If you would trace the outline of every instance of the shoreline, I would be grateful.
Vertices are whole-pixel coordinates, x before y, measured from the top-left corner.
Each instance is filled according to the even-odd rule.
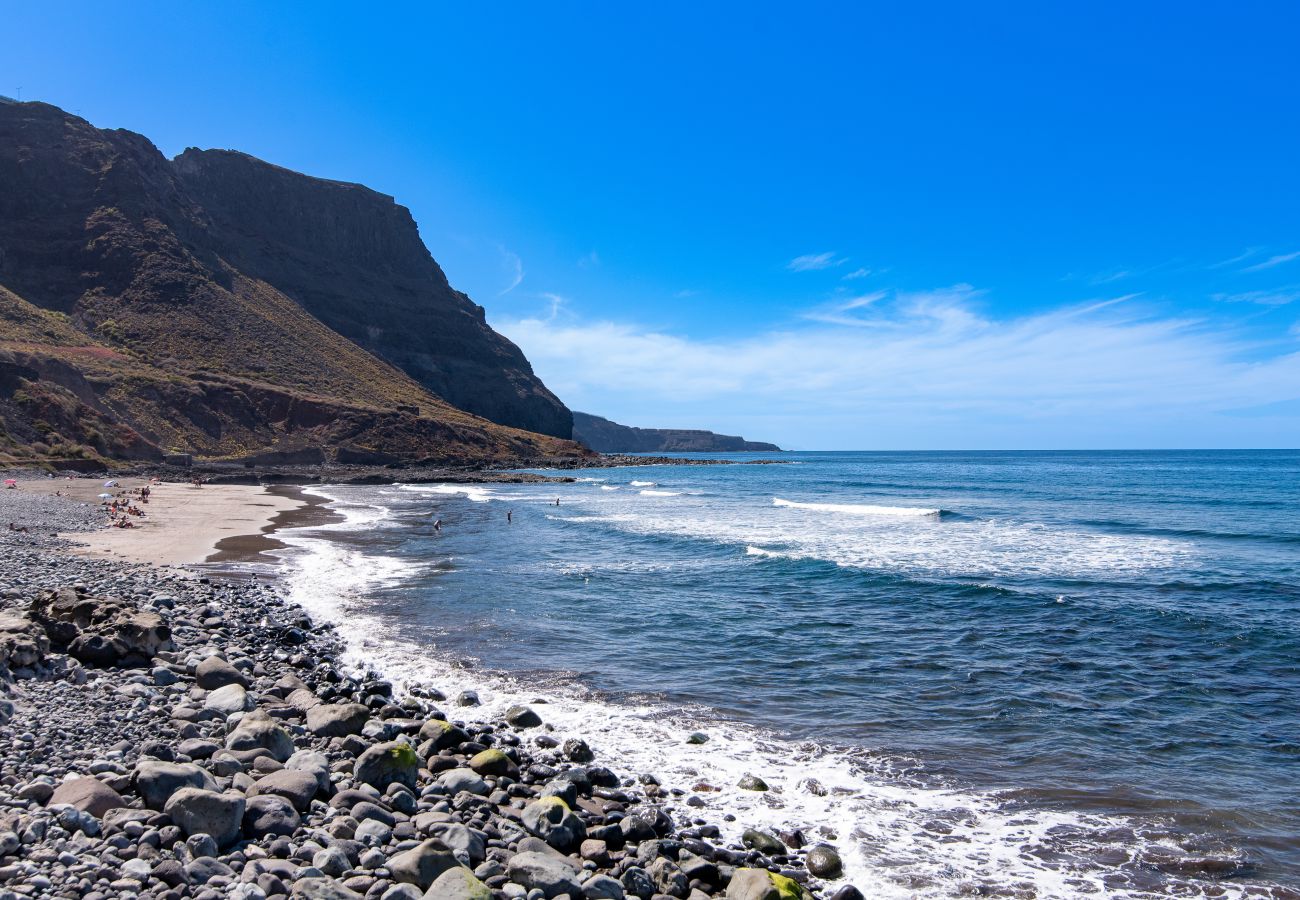
[[[167,544],[165,522],[179,528],[185,517],[158,515],[151,529],[124,529],[124,538],[149,537],[133,546],[105,545],[78,553],[71,543],[96,538],[82,500],[54,497],[54,487],[26,493],[26,509],[83,518],[69,529],[44,527],[3,537],[16,574],[0,576],[0,746],[13,745],[0,770],[0,897],[71,892],[78,896],[154,896],[159,900],[306,897],[462,900],[523,900],[532,893],[575,900],[650,900],[652,894],[694,900],[724,895],[735,900],[808,900],[821,883],[804,868],[803,840],[756,834],[742,844],[724,845],[715,826],[675,821],[665,811],[666,796],[653,778],[605,770],[579,733],[550,723],[548,707],[513,707],[479,720],[460,719],[479,699],[466,693],[454,699],[426,684],[400,697],[389,683],[342,665],[344,645],[336,630],[265,584],[199,577],[168,564],[135,562],[148,549],[164,560],[193,559],[199,537]],[[322,505],[256,488],[177,505],[190,513],[234,502],[259,511],[200,528],[204,539],[256,522],[256,533],[227,534],[206,550],[230,564],[275,548],[275,530],[320,514]],[[74,625],[71,607],[88,601],[113,616]],[[834,852],[824,848],[806,859],[829,875]],[[89,652],[110,638],[116,661]],[[862,894],[845,885],[834,894],[838,900],[860,900]]]

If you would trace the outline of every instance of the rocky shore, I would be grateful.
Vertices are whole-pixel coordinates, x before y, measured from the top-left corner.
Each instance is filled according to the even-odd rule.
[[[84,508],[58,498],[5,492],[6,514],[18,503],[28,532],[0,532],[5,563],[0,580],[0,900],[28,897],[282,900],[291,897],[469,900],[695,900],[724,895],[732,900],[802,900],[825,895],[841,864],[833,847],[806,845],[804,834],[747,832],[741,844],[725,845],[713,823],[670,815],[665,801],[684,792],[661,786],[651,772],[621,772],[597,759],[581,736],[555,732],[541,702],[509,709],[500,722],[462,722],[456,711],[479,702],[471,691],[447,698],[435,684],[407,685],[404,693],[369,673],[348,671],[340,663],[343,647],[332,631],[283,599],[273,585],[247,580],[217,581],[175,569],[70,556],[59,534],[96,527]],[[857,889],[840,884],[834,900],[861,900]]]

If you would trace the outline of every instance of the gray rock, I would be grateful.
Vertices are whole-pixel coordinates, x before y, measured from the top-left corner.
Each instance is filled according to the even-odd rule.
[[[284,763],[287,770],[307,772],[317,779],[319,793],[328,793],[330,789],[330,766],[329,759],[323,753],[313,750],[298,750]]]
[[[420,739],[433,741],[432,749],[436,752],[446,749],[451,749],[470,740],[469,736],[464,730],[442,719],[431,719],[424,723],[419,732]]]
[[[413,885],[407,884],[395,884],[390,887],[381,895],[380,900],[420,900],[425,895],[420,889]]]
[[[211,691],[231,685],[237,685],[247,688],[249,683],[245,675],[227,661],[215,655],[207,658],[198,664],[195,674],[196,682],[199,687]]]
[[[269,794],[251,797],[246,801],[243,822],[244,831],[251,837],[259,837],[267,835],[291,835],[301,824],[301,820],[293,804],[284,797]]]
[[[7,612],[0,614],[0,670],[7,666],[14,669],[35,666],[43,661],[50,648],[50,641],[45,629],[40,623],[26,617]]]
[[[512,726],[520,729],[540,726],[543,722],[539,715],[529,707],[521,705],[516,705],[509,708],[505,714],[506,721]]]
[[[570,860],[553,853],[528,851],[518,853],[507,862],[507,870],[510,880],[528,889],[539,889],[546,898],[553,898],[565,893],[574,898],[582,896],[582,888],[577,878],[580,869]]]
[[[226,738],[226,748],[235,751],[247,751],[261,748],[269,751],[273,758],[282,763],[288,760],[295,750],[291,737],[264,710],[256,709],[242,716],[237,726]]]
[[[625,870],[621,878],[621,882],[626,894],[632,895],[644,900],[648,900],[655,894],[655,885],[648,873],[640,867],[633,866]]]
[[[425,900],[492,900],[492,891],[468,869],[463,866],[458,866],[440,873],[424,895]]]
[[[364,705],[355,703],[345,704],[322,704],[314,706],[307,710],[306,719],[307,728],[315,735],[325,737],[343,737],[360,733],[370,717],[369,709]]]
[[[326,875],[337,877],[350,870],[351,866],[350,860],[344,850],[338,846],[332,846],[317,851],[312,858],[312,864]]]
[[[439,840],[454,852],[462,850],[470,860],[472,865],[477,865],[486,859],[486,849],[483,838],[461,823],[440,823],[429,826],[426,833],[432,838]]]
[[[652,862],[647,869],[647,873],[655,885],[659,893],[685,899],[689,890],[688,881],[686,877],[674,862],[664,857],[660,857]]]
[[[459,768],[446,771],[439,776],[439,783],[453,795],[462,791],[467,791],[473,794],[485,796],[491,791],[488,784],[472,770],[464,768]]]
[[[147,759],[138,764],[131,782],[149,808],[162,811],[170,797],[179,789],[189,787],[216,791],[217,786],[211,775],[197,765],[185,763],[172,763]]]
[[[204,700],[204,707],[228,717],[237,713],[245,712],[254,708],[255,703],[244,687],[238,684],[229,684],[222,687],[212,690]]]
[[[839,877],[843,872],[843,864],[841,858],[835,848],[825,843],[816,845],[808,851],[805,861],[809,873],[819,878],[832,879]]]
[[[787,877],[775,874],[763,869],[749,868],[740,868],[734,872],[727,888],[726,894],[727,900],[796,900],[800,898],[806,900],[811,896],[800,884]]]
[[[449,870],[461,867],[452,850],[440,841],[435,839],[428,839],[417,846],[391,857],[388,863],[388,868],[394,881],[402,883],[414,884],[424,890],[428,889],[438,877]]]
[[[257,781],[249,793],[252,796],[271,794],[283,797],[291,802],[299,813],[307,811],[319,788],[316,776],[310,773],[286,768],[266,775]]]
[[[787,851],[785,844],[776,836],[753,829],[746,829],[742,835],[742,844],[746,847],[768,855],[784,855]]]
[[[624,900],[625,892],[622,884],[617,879],[605,874],[596,874],[583,883],[582,890],[586,900]]]
[[[49,806],[69,805],[80,811],[89,813],[97,818],[102,818],[109,810],[127,806],[127,803],[119,793],[94,777],[84,777],[63,782],[53,792],[48,801]]]
[[[330,877],[308,877],[301,878],[294,882],[291,896],[303,900],[363,900],[363,895],[348,889]]]
[[[413,790],[417,790],[417,777],[421,762],[411,745],[402,741],[393,741],[375,745],[364,751],[355,763],[353,773],[355,779],[383,791],[392,783],[400,783]]]
[[[743,790],[754,791],[760,792],[769,790],[769,787],[763,779],[753,775],[744,775],[737,783],[737,787]]]
[[[176,825],[189,835],[208,834],[222,847],[231,843],[239,836],[245,809],[245,798],[235,794],[224,794],[196,788],[184,787],[176,791],[167,802],[164,810]]]
[[[528,804],[523,811],[521,818],[524,825],[530,832],[546,841],[549,845],[563,852],[575,850],[586,836],[585,826],[580,818],[559,797],[546,797]]]

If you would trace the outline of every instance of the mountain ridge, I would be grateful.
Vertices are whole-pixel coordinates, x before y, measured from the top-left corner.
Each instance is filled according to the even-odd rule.
[[[603,453],[630,452],[779,452],[781,448],[772,443],[748,441],[738,436],[723,435],[704,430],[682,429],[650,429],[622,425],[600,416],[574,411],[573,438],[593,450]]]
[[[146,138],[130,131],[101,129],[46,103],[0,102],[0,439],[0,452],[13,459],[70,456],[109,459],[153,459],[177,450],[212,459],[315,449],[383,459],[486,463],[578,456],[567,408],[537,379],[519,349],[485,325],[480,308],[452,289],[420,238],[407,210],[369,188],[314,178],[228,151],[189,151],[170,162]],[[375,322],[399,322],[403,338],[396,345],[372,338],[368,347],[344,334],[341,306],[350,305]],[[222,198],[223,191],[258,195],[256,199]],[[465,412],[446,393],[477,409]],[[423,369],[402,354],[422,355]]]

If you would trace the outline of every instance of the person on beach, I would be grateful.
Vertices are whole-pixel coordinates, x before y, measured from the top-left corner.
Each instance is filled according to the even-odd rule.
[[[508,524],[512,523],[512,511],[508,509],[507,514],[507,520]]]
[[[560,506],[560,498],[556,497],[555,504],[557,507]]]

